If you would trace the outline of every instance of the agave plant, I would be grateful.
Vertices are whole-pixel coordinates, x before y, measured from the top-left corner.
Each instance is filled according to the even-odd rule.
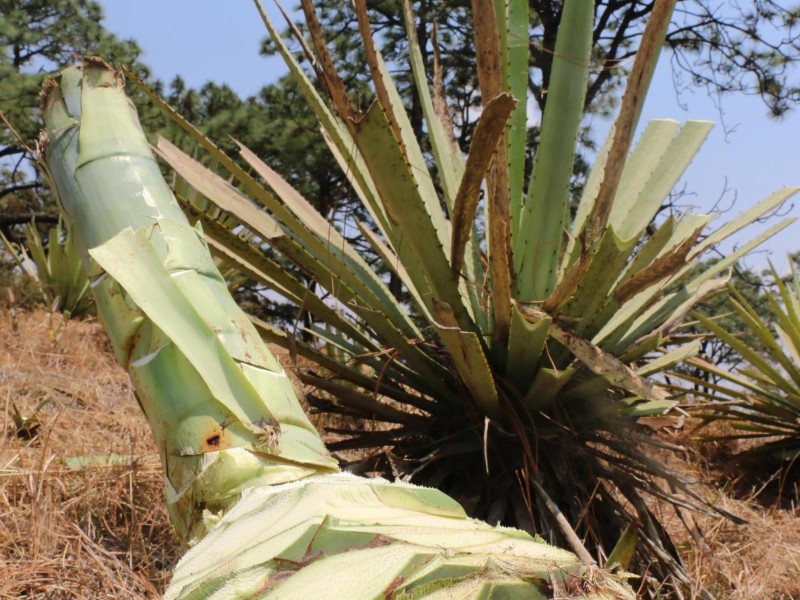
[[[89,290],[89,282],[82,268],[80,260],[73,247],[70,232],[65,235],[61,220],[50,229],[48,235],[48,245],[45,247],[35,222],[26,225],[23,231],[28,252],[23,247],[14,245],[0,233],[0,238],[11,256],[24,275],[35,283],[41,294],[41,300],[54,311],[60,311],[75,317],[80,317],[90,313],[93,309],[93,302]]]
[[[540,138],[530,177],[525,171],[528,2],[472,2],[482,107],[469,150],[457,147],[436,60],[430,89],[409,3],[405,3],[411,65],[432,151],[427,156],[413,130],[398,91],[372,37],[365,0],[353,3],[376,95],[365,112],[355,108],[329,54],[311,0],[302,1],[311,44],[286,17],[319,85],[303,70],[258,2],[264,23],[319,120],[323,134],[372,221],[345,223],[341,232],[246,147],[239,145],[242,163],[232,159],[150,92],[151,97],[205,150],[210,169],[164,139],[158,140],[156,152],[174,171],[173,189],[191,219],[201,222],[212,252],[313,315],[303,341],[256,321],[265,339],[285,346],[322,367],[299,375],[317,390],[309,399],[319,411],[344,414],[357,420],[352,427],[334,429],[333,450],[367,450],[347,467],[356,472],[375,472],[440,488],[459,500],[472,515],[536,532],[602,564],[624,529],[637,537],[637,566],[657,579],[690,584],[676,551],[646,498],[667,499],[679,510],[707,504],[645,448],[675,449],[641,432],[641,424],[672,409],[677,401],[647,378],[697,353],[697,342],[675,345],[670,335],[697,302],[725,287],[729,266],[791,220],[785,220],[707,269],[694,269],[704,252],[783,202],[796,190],[782,189],[722,227],[708,231],[713,214],[672,215],[647,232],[664,200],[712,127],[709,122],[659,120],[648,125],[631,151],[634,130],[675,2],[659,1],[647,26],[614,127],[578,199],[569,193],[592,47],[593,2],[565,0]],[[372,265],[347,242],[344,233],[360,231],[380,260]],[[281,264],[288,259],[324,292],[324,298]],[[398,300],[380,274],[391,272],[407,293]]]
[[[736,372],[716,367],[699,359],[693,361],[700,369],[717,377],[729,385],[714,385],[715,395],[728,397],[724,403],[702,405],[707,421],[730,421],[735,432],[726,438],[764,442],[751,447],[747,454],[759,456],[771,456],[782,461],[794,461],[800,454],[800,278],[791,260],[791,281],[785,282],[771,265],[771,270],[777,293],[768,290],[765,295],[776,322],[771,326],[736,289],[731,288],[730,306],[765,349],[764,354],[743,343],[736,333],[720,327],[715,317],[697,313],[696,317],[704,327],[730,346],[745,359],[744,366],[737,367]]]
[[[477,598],[546,597],[634,598],[625,582],[519,530],[495,527],[470,519],[456,502],[438,490],[342,474],[303,412],[287,375],[230,295],[199,230],[188,223],[164,181],[117,74],[99,59],[86,59],[83,69],[70,68],[48,83],[42,93],[46,128],[40,143],[47,159],[43,166],[55,186],[59,201],[95,295],[99,313],[121,365],[129,372],[138,401],[149,422],[163,463],[169,516],[181,539],[194,545],[177,566],[166,599],[279,597],[284,598],[408,598],[426,596]]]

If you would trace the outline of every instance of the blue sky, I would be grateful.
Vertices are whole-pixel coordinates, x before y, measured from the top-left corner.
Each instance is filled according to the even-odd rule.
[[[179,73],[190,86],[197,87],[208,81],[228,84],[242,96],[253,95],[263,85],[273,81],[286,71],[280,58],[267,59],[258,55],[259,44],[266,32],[252,3],[246,0],[138,0],[100,0],[107,16],[103,25],[120,37],[135,39],[144,50],[143,59],[160,79],[167,81]],[[735,195],[736,204],[730,217],[783,186],[800,184],[800,106],[779,122],[766,116],[766,108],[759,99],[730,95],[723,100],[722,108],[728,135],[720,122],[720,110],[703,90],[685,93],[677,100],[670,73],[669,55],[665,54],[655,77],[642,118],[643,122],[653,118],[704,119],[715,121],[717,125],[685,176],[688,189],[696,194],[687,200],[700,210],[710,210],[725,188],[729,190],[721,205],[729,206]],[[800,250],[800,223],[796,223],[763,246],[771,250],[770,258],[783,272],[786,252]],[[755,268],[765,267],[767,255],[760,253],[750,258],[746,263]],[[267,0],[264,5],[278,24],[283,22],[273,5]],[[799,197],[789,214],[800,218]],[[597,122],[597,131],[606,130],[607,124]]]

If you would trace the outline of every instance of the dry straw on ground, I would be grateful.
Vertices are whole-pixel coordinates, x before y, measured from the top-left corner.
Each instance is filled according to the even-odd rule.
[[[117,367],[99,324],[71,321],[66,323],[44,311],[11,313],[0,311],[0,567],[0,598],[157,598],[164,587],[180,551],[170,531],[163,503],[163,485],[158,461],[146,423],[133,397],[126,374]],[[800,515],[794,503],[784,501],[781,506],[763,507],[754,491],[724,483],[737,475],[735,469],[725,468],[733,447],[711,452],[710,446],[691,445],[686,457],[671,457],[679,465],[687,457],[691,476],[710,482],[703,485],[706,497],[748,521],[748,525],[736,525],[724,519],[697,517],[708,549],[700,552],[670,510],[658,508],[681,545],[691,572],[722,599],[800,599]],[[18,435],[12,416],[14,406],[25,418],[37,414],[40,426],[33,440]],[[65,458],[86,457],[82,468],[70,468]],[[691,435],[688,428],[671,441],[683,442]],[[102,465],[112,455],[116,465]]]
[[[0,319],[0,440],[0,598],[155,598],[163,588],[177,553],[164,508],[160,467],[150,434],[129,387],[127,375],[117,367],[101,328],[97,323],[65,322],[43,311],[18,313],[15,319],[5,310]],[[15,406],[23,417],[39,416],[38,434],[29,441],[18,435],[11,415]],[[93,465],[71,470],[63,459],[70,457],[98,457]],[[115,466],[100,465],[112,452],[122,464]]]
[[[776,478],[782,472],[767,461],[745,462],[736,457],[745,446],[737,441],[709,442],[704,438],[732,434],[730,425],[719,423],[700,428],[693,422],[673,434],[672,442],[683,445],[687,450],[683,456],[665,456],[678,473],[697,482],[694,488],[715,506],[746,521],[743,525],[715,516],[692,515],[703,538],[699,545],[671,509],[659,511],[682,552],[690,574],[717,598],[732,600],[797,600],[800,596],[800,514],[796,484]]]

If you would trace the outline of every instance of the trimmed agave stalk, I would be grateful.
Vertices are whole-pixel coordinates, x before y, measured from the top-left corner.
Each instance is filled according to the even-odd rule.
[[[190,226],[165,184],[118,75],[99,59],[86,59],[83,69],[69,68],[43,90],[45,169],[53,183],[94,292],[99,313],[120,363],[130,375],[138,401],[149,422],[164,466],[167,501],[171,520],[183,541],[195,544],[178,565],[165,598],[324,597],[328,598],[405,597],[545,597],[553,593],[586,594],[590,597],[633,598],[633,592],[620,580],[588,567],[570,553],[547,545],[521,531],[491,526],[468,518],[457,502],[436,490],[342,474],[303,412],[286,374],[229,294],[207,248],[201,229]]]
[[[290,24],[319,84],[301,67],[257,1],[266,26],[317,117],[326,141],[373,221],[356,225],[388,271],[404,284],[409,300],[401,303],[365,258],[290,185],[246,147],[239,145],[244,169],[149,91],[150,95],[206,153],[213,171],[165,140],[158,140],[157,153],[174,171],[174,192],[191,219],[201,221],[212,251],[224,261],[273,289],[313,315],[302,342],[259,322],[261,334],[330,370],[336,381],[307,372],[300,377],[321,391],[310,398],[318,409],[384,424],[380,428],[356,426],[335,431],[344,438],[328,446],[333,450],[381,448],[348,467],[439,487],[462,502],[474,516],[517,526],[584,553],[579,536],[603,564],[625,530],[638,541],[634,563],[656,583],[692,584],[673,542],[645,500],[647,495],[671,501],[677,509],[717,510],[646,449],[681,450],[649,436],[641,426],[681,419],[667,414],[679,401],[648,379],[697,353],[698,342],[681,343],[670,336],[694,304],[726,287],[728,268],[745,253],[791,222],[789,218],[706,269],[696,269],[704,252],[790,197],[797,190],[783,189],[716,230],[705,232],[714,215],[674,214],[647,233],[664,200],[711,130],[709,122],[659,120],[649,124],[634,148],[632,139],[675,1],[657,0],[634,65],[618,118],[579,199],[570,199],[569,188],[590,61],[594,4],[586,0],[564,1],[541,137],[530,178],[526,183],[525,159],[529,2],[472,1],[483,107],[467,152],[456,145],[434,47],[433,87],[429,88],[410,2],[404,2],[411,65],[439,180],[435,179],[395,85],[371,35],[365,0],[355,0],[354,7],[377,99],[364,112],[355,108],[330,55],[311,0],[302,0],[311,44]],[[339,302],[323,301],[263,248],[268,245]],[[484,196],[486,240],[481,239],[477,219]]]
[[[295,399],[290,380],[229,294],[205,247],[200,231],[191,227],[165,184],[115,73],[101,63],[88,61],[85,70],[68,69],[44,91],[47,163],[66,220],[89,277],[101,319],[111,339],[119,363],[129,372],[138,400],[149,421],[163,462],[170,515],[181,538],[202,537],[204,531],[203,510],[214,512],[227,509],[245,486],[291,482],[318,473],[339,470]]]

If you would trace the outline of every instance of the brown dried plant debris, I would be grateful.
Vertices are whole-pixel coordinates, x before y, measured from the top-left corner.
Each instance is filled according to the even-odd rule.
[[[783,502],[770,494],[767,486],[743,486],[743,480],[752,480],[753,475],[736,456],[748,444],[734,441],[702,441],[706,436],[731,434],[729,425],[720,422],[697,430],[698,421],[692,420],[669,441],[684,445],[688,449],[684,456],[664,456],[683,476],[698,481],[696,490],[717,507],[743,519],[746,523],[739,525],[723,517],[692,515],[702,534],[706,549],[700,548],[672,510],[661,509],[660,513],[666,526],[681,550],[689,572],[697,582],[717,598],[729,600],[794,600],[800,597],[800,506],[795,502]]]
[[[33,312],[0,312],[0,511],[0,598],[159,598],[179,552],[169,525],[164,507],[161,469],[148,427],[130,391],[127,374],[117,366],[101,327],[96,323],[69,321],[41,310]],[[29,440],[16,434],[12,406],[24,417],[39,420],[36,436]],[[70,469],[64,459],[72,457],[91,457],[89,466]],[[112,466],[102,466],[109,456],[119,463]]]

